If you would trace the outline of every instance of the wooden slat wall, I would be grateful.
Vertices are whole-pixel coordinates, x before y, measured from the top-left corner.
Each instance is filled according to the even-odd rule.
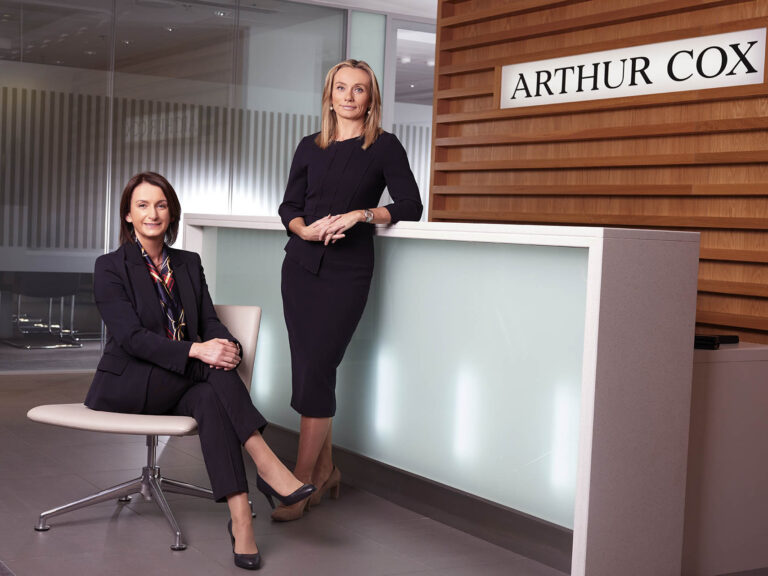
[[[737,333],[745,340],[768,343],[768,83],[758,85],[499,110],[496,93],[499,66],[511,64],[768,26],[768,0],[439,0],[437,27],[438,33],[432,180],[429,217],[433,221],[460,221],[636,227],[693,230],[702,233],[697,321],[699,333]]]

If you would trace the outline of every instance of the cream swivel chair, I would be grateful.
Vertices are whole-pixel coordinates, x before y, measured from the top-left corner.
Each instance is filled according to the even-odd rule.
[[[38,406],[29,410],[27,417],[34,421],[70,428],[106,433],[146,435],[147,462],[139,477],[117,485],[80,500],[43,512],[34,530],[45,531],[50,528],[45,521],[49,518],[115,498],[121,503],[128,502],[132,494],[140,493],[145,499],[154,501],[162,511],[170,525],[175,537],[170,549],[183,551],[186,547],[182,532],[164,496],[164,492],[177,493],[212,499],[214,494],[208,489],[163,477],[156,461],[156,451],[159,436],[182,436],[197,434],[197,423],[193,418],[184,416],[166,416],[130,414],[91,410],[82,403]],[[217,305],[216,310],[219,317],[241,344],[242,360],[237,370],[246,387],[250,387],[261,315],[261,308],[256,306]]]

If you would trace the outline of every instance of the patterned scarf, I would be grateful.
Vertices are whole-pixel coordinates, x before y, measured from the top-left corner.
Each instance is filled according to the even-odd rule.
[[[136,242],[140,248],[150,275],[153,280],[166,320],[166,334],[170,340],[184,341],[186,327],[184,311],[181,303],[177,301],[173,272],[170,266],[170,261],[164,244],[162,254],[162,263],[159,270],[136,238]]]

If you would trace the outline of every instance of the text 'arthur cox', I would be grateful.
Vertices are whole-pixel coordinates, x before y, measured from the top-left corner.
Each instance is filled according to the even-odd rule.
[[[567,57],[503,66],[501,76],[500,108],[509,108],[611,98],[736,86],[764,83],[766,44],[766,28],[699,37]]]

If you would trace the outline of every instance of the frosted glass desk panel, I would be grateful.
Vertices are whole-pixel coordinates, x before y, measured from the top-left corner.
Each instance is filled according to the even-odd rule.
[[[572,529],[575,494],[580,390],[586,300],[587,248],[575,248],[384,237],[376,237],[376,269],[367,308],[338,373],[334,443],[365,456]],[[255,403],[270,421],[298,431],[298,416],[290,407],[290,358],[280,293],[280,272],[286,235],[280,231],[219,228],[217,234],[215,296],[217,303],[260,304],[263,310],[252,393]]]

